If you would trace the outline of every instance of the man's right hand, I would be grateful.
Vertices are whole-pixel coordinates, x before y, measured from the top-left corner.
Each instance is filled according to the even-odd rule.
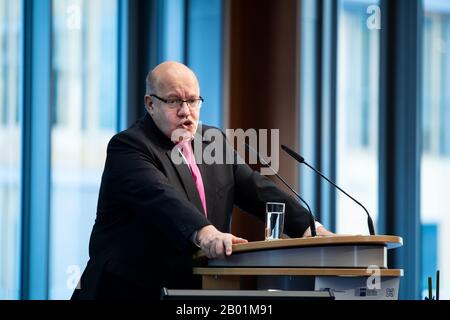
[[[197,239],[201,249],[202,249],[208,258],[224,258],[226,253],[227,257],[232,254],[232,244],[245,243],[249,242],[246,239],[240,238],[228,233],[223,233],[218,230],[212,225],[208,225],[200,229],[197,234]]]

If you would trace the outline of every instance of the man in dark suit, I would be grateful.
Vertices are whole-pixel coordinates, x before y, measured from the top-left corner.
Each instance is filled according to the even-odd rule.
[[[116,135],[110,140],[99,196],[96,221],[92,231],[89,248],[90,259],[80,281],[80,288],[75,290],[72,299],[118,299],[159,298],[162,287],[173,288],[196,288],[200,286],[199,279],[192,275],[192,254],[200,248],[209,258],[219,258],[232,253],[232,245],[248,241],[230,234],[231,215],[234,204],[264,220],[266,201],[284,202],[286,206],[285,233],[290,236],[297,237],[308,235],[309,215],[297,202],[277,188],[275,184],[243,163],[206,164],[191,155],[217,141],[204,140],[202,133],[213,128],[205,126],[198,130],[199,114],[202,100],[197,79],[194,73],[184,65],[174,62],[167,62],[161,64],[148,74],[145,101],[147,114],[127,130]],[[316,233],[324,235],[331,234],[320,225]],[[173,159],[178,154],[183,160],[181,164]],[[226,139],[222,139],[223,147],[227,146]],[[237,154],[232,150],[235,160]]]

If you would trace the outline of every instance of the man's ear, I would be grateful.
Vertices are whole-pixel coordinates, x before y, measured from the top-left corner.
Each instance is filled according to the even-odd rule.
[[[154,107],[152,98],[148,95],[145,95],[144,99],[145,105],[145,107],[147,111],[150,115],[153,115]]]

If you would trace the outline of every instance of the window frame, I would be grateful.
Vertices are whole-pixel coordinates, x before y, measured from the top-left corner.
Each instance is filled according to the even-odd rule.
[[[390,252],[389,266],[393,268],[402,268],[408,270],[401,281],[399,298],[404,299],[420,299],[420,258],[421,254],[420,233],[420,204],[421,96],[421,31],[423,10],[420,0],[380,0],[382,27],[380,38],[380,70],[378,136],[378,176],[378,202],[379,214],[376,229],[379,234],[391,234],[403,237],[404,243],[403,247]],[[299,102],[300,114],[299,148],[310,162],[334,181],[336,174],[336,144],[334,139],[336,130],[336,65],[337,25],[338,13],[335,1],[325,0],[302,0],[299,16],[301,21],[300,55],[300,98]],[[313,201],[311,206],[317,218],[332,230],[336,229],[336,193],[316,177],[311,175],[306,168],[300,167],[299,186],[307,201]],[[307,67],[306,55],[314,57],[312,69]],[[305,85],[313,72],[315,77],[312,84]],[[315,23],[303,21],[307,18]],[[404,35],[418,35],[417,37]]]

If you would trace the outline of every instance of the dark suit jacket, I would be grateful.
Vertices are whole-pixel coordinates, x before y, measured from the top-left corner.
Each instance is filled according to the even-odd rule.
[[[286,202],[285,233],[294,237],[301,237],[309,224],[309,217],[306,210],[293,199],[277,188],[273,182],[252,169],[247,164],[198,164],[205,188],[208,218],[204,215],[202,204],[189,168],[186,164],[176,165],[171,161],[170,154],[174,145],[156,126],[150,116],[146,115],[127,130],[115,135],[108,145],[107,156],[100,189],[96,219],[91,236],[89,248],[90,259],[80,281],[81,289],[75,291],[72,299],[94,299],[99,297],[100,287],[104,287],[111,275],[119,277],[137,288],[141,288],[151,296],[157,298],[161,287],[174,288],[197,288],[200,284],[198,279],[192,275],[192,254],[198,249],[190,240],[193,232],[211,223],[222,232],[230,232],[231,215],[234,204],[263,220],[265,213],[265,202],[270,201]],[[201,141],[202,148],[207,147],[212,141]],[[212,128],[203,125],[203,131]],[[108,289],[110,293],[118,288]]]

